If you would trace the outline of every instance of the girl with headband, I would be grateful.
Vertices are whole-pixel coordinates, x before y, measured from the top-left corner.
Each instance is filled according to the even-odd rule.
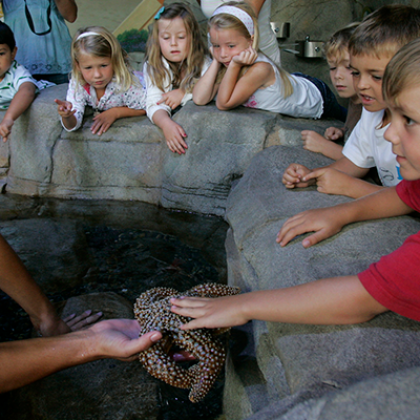
[[[143,71],[146,83],[147,99],[146,104],[148,118],[162,130],[169,148],[173,153],[184,154],[188,147],[186,141],[187,135],[182,127],[171,119],[171,112],[180,106],[184,106],[192,97],[192,89],[196,80],[202,76],[210,64],[210,59],[206,56],[207,50],[200,33],[199,25],[192,12],[186,4],[180,3],[173,3],[161,8],[155,17],[152,30],[149,35],[145,63]]]
[[[193,100],[198,105],[204,105],[210,102],[217,94],[216,103],[217,107],[222,110],[229,110],[242,105],[247,107],[261,109],[296,117],[314,118],[329,117],[345,120],[346,112],[337,102],[334,95],[323,81],[301,74],[291,75],[281,68],[277,67],[273,62],[262,53],[258,51],[258,25],[251,7],[245,3],[229,2],[216,9],[208,24],[212,55],[214,59],[208,70],[195,86],[193,92]]]
[[[63,127],[68,131],[75,131],[81,126],[86,105],[90,106],[96,111],[91,128],[92,133],[100,135],[106,132],[115,120],[126,117],[145,115],[145,92],[141,80],[141,73],[138,79],[131,70],[129,65],[127,56],[116,39],[109,31],[102,27],[89,27],[78,30],[73,39],[71,48],[72,64],[72,71],[66,101],[56,100]]]

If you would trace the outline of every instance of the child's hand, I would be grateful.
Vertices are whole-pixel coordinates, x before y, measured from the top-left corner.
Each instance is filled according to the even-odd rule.
[[[338,210],[334,207],[329,208],[317,209],[302,212],[286,220],[278,234],[276,240],[276,242],[283,246],[287,245],[292,239],[299,235],[309,232],[316,232],[302,240],[302,244],[305,249],[339,232],[346,223],[344,220],[343,213]]]
[[[239,55],[232,57],[232,61],[238,64],[245,66],[252,65],[256,60],[258,56],[258,52],[250,46],[246,49],[242,51]]]
[[[324,134],[324,137],[329,140],[335,141],[343,137],[344,137],[344,133],[341,129],[334,127],[330,127],[328,128],[327,128]]]
[[[3,139],[3,142],[6,142],[11,132],[12,127],[14,123],[14,121],[13,120],[8,118],[4,118],[2,122],[0,124],[0,135]]]
[[[217,298],[203,298],[187,297],[178,299],[173,297],[171,300],[171,311],[180,315],[197,318],[184,325],[180,329],[185,330],[201,328],[222,328],[242,325],[249,321],[241,312],[241,303],[244,295],[238,295],[234,296],[228,296]]]
[[[303,141],[303,149],[311,151],[317,153],[323,153],[325,148],[328,144],[328,140],[319,134],[314,131],[306,130],[301,132],[301,137]]]
[[[339,195],[343,195],[347,196],[350,189],[349,187],[351,183],[355,178],[349,175],[335,169],[331,168],[325,167],[313,171],[303,177],[302,180],[303,182],[314,181],[316,182],[318,192],[328,194]]]
[[[68,118],[75,114],[76,110],[72,110],[73,106],[71,102],[66,101],[62,101],[58,99],[55,99],[55,103],[57,103],[58,107],[58,111],[59,115],[63,118]]]
[[[97,115],[93,119],[94,123],[91,127],[91,132],[99,136],[107,131],[112,124],[118,119],[118,108],[111,108],[111,109],[104,111]]]
[[[185,150],[188,149],[188,145],[186,143],[184,139],[187,135],[181,126],[170,119],[162,128],[168,146],[171,151],[172,152],[180,154],[185,154]]]
[[[172,109],[174,109],[178,107],[181,103],[185,95],[185,91],[182,89],[176,89],[162,95],[162,97],[157,103],[158,105],[164,103],[170,107]]]
[[[287,188],[302,188],[306,187],[315,183],[314,181],[306,182],[302,181],[303,177],[311,172],[311,170],[304,166],[299,164],[293,163],[286,169],[283,175],[282,182]]]

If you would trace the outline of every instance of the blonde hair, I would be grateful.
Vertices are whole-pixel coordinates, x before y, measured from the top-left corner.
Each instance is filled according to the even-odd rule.
[[[252,36],[249,32],[244,23],[238,17],[225,13],[220,13],[212,16],[208,22],[208,29],[214,28],[224,30],[234,30],[247,39],[251,40]],[[259,36],[258,21],[252,8],[247,3],[231,1],[222,4],[220,7],[231,6],[238,8],[248,14],[252,19],[254,26],[254,32],[252,44],[252,48],[260,52],[258,49],[259,43]],[[277,65],[283,84],[283,93],[284,97],[290,96],[293,92],[293,87],[290,81],[290,74]],[[223,66],[219,71],[216,82],[219,84],[227,69]],[[244,74],[246,67],[243,67],[239,76],[240,77]]]
[[[148,65],[149,76],[154,84],[163,91],[170,86],[163,86],[166,80],[176,88],[182,88],[190,93],[196,81],[201,77],[201,73],[207,53],[207,49],[201,36],[199,25],[194,15],[191,10],[186,4],[180,3],[173,3],[164,7],[164,11],[160,15],[159,19],[155,20],[147,42],[147,47],[145,59]],[[171,76],[170,72],[166,67],[162,59],[162,54],[159,43],[159,20],[164,19],[172,20],[179,17],[183,20],[189,41],[189,48],[187,58],[181,63],[172,63],[167,61],[173,76],[171,81]],[[182,78],[181,73],[185,68],[186,74]]]
[[[109,57],[113,66],[114,78],[118,86],[120,91],[125,91],[129,89],[132,84],[139,84],[132,74],[128,59],[128,54],[122,49],[120,44],[113,34],[103,27],[97,26],[89,26],[91,27],[80,28],[74,36],[71,47],[72,67],[71,77],[81,86],[86,84],[78,65],[80,54],[92,55],[98,57]]]
[[[412,41],[399,50],[390,61],[387,66],[384,74],[382,87],[384,100],[389,103],[393,103],[399,106],[398,100],[398,96],[403,91],[415,85],[420,85],[420,38],[419,38]]]
[[[328,61],[332,59],[338,63],[342,61],[345,54],[348,50],[349,43],[351,36],[359,25],[359,22],[354,22],[336,31],[324,45],[324,54]]]
[[[420,37],[420,10],[406,5],[395,4],[381,7],[367,16],[359,25],[351,37],[349,44],[349,50],[351,55],[375,55],[379,58],[381,55],[392,56],[402,47],[412,40]]]

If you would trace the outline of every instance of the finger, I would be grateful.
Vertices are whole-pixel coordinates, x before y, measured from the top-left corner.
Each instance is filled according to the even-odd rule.
[[[181,330],[189,330],[193,329],[206,328],[205,325],[205,323],[202,318],[197,318],[199,319],[195,319],[181,326]]]
[[[322,176],[324,173],[324,171],[322,170],[315,170],[306,175],[302,178],[302,181],[306,182],[310,180],[315,179],[315,180]]]
[[[96,120],[91,127],[91,131],[93,134],[97,134],[96,133],[100,128],[102,124],[103,123],[99,120]]]
[[[74,325],[90,316],[92,313],[92,311],[91,310],[87,310],[81,314],[77,316],[71,317],[70,315],[70,319],[67,323],[70,328]]]
[[[54,102],[59,105],[64,105],[65,103],[65,102],[58,99],[55,99]]]
[[[104,123],[100,129],[98,133],[98,135],[100,135],[106,132],[108,129],[110,125],[106,123]]]
[[[331,235],[326,234],[325,230],[323,229],[305,238],[302,242],[302,244],[304,248],[308,248],[322,241],[330,236]]]

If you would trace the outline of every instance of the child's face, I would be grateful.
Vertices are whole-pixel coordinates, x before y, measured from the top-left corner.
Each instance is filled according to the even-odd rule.
[[[355,55],[350,57],[354,86],[355,90],[361,101],[364,108],[369,111],[374,112],[384,109],[386,107],[383,101],[382,92],[382,81],[386,66],[392,57],[386,55],[379,58],[374,55],[363,54],[361,55]]]
[[[16,46],[12,52],[7,44],[0,44],[0,80],[1,82],[4,78],[5,74],[9,69],[15,58],[15,57],[17,51]]]
[[[398,97],[399,106],[390,103],[389,107],[391,114],[391,124],[384,134],[385,138],[392,143],[392,150],[397,156],[397,161],[400,166],[400,172],[402,177],[407,180],[415,180],[420,179],[420,85],[418,84],[413,87],[404,89]]]
[[[181,62],[187,58],[190,46],[190,40],[183,20],[180,16],[173,19],[160,19],[158,22],[159,45],[163,56],[170,62]]]
[[[86,83],[92,86],[96,89],[103,90],[110,83],[112,79],[114,74],[112,62],[110,57],[99,57],[94,55],[81,53],[78,58],[78,66],[81,72],[82,76]]]
[[[349,53],[346,49],[340,56],[335,58],[330,56],[327,61],[330,69],[330,74],[331,80],[338,94],[342,98],[351,98],[356,96],[356,92],[354,88],[353,79],[352,69],[350,66],[350,57]]]
[[[230,29],[220,29],[211,27],[209,31],[211,46],[212,44],[213,55],[216,60],[225,66],[228,67],[233,57],[238,55],[247,48],[252,45],[252,40],[248,39],[236,30]]]

